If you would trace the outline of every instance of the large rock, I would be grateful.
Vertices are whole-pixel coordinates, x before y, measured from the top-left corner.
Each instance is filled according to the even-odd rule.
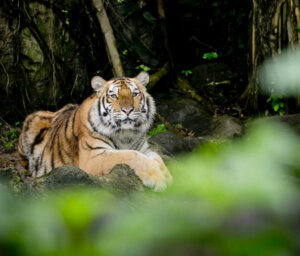
[[[175,97],[175,98],[168,100],[162,101],[163,103],[160,102],[157,106],[158,111],[169,123],[174,124],[181,124],[183,127],[193,131],[198,136],[204,136],[209,134],[210,127],[212,118],[211,114],[203,107],[193,100],[185,98],[179,98]]]
[[[56,168],[46,175],[41,177],[42,178],[35,179],[35,181],[41,184],[44,188],[49,189],[53,189],[77,186],[94,185],[99,185],[92,178],[92,177],[82,170],[74,166],[69,165],[65,165],[60,167]]]
[[[200,138],[194,137],[185,137],[183,138],[174,133],[168,131],[152,136],[149,140],[150,145],[158,145],[160,149],[156,150],[157,152],[158,150],[161,155],[167,155],[172,157],[173,156],[180,153],[186,153],[191,151],[198,146],[205,140]]]
[[[183,127],[194,132],[196,137],[200,136],[206,138],[229,138],[241,135],[243,132],[243,123],[237,119],[233,117],[227,116],[218,116],[216,117],[209,113],[202,105],[198,103],[193,100],[185,98],[173,98],[173,99],[165,101],[157,107],[159,114],[163,116],[169,123],[174,124],[179,124]]]
[[[35,179],[31,178],[21,178],[19,171],[15,168],[0,168],[0,183],[7,187],[14,192],[18,194],[29,194],[38,195],[46,191],[54,191],[58,189],[65,189],[85,187],[86,186],[100,188],[104,188],[114,193],[120,194],[135,191],[143,191],[144,187],[141,180],[137,177],[132,169],[126,165],[117,165],[112,169],[110,173],[104,176],[99,176],[89,175],[79,168],[69,165],[64,165],[55,169],[46,175]]]
[[[211,131],[209,137],[215,139],[230,138],[238,137],[244,134],[244,124],[239,120],[233,117],[229,116],[220,116],[216,117],[213,117],[211,125]]]

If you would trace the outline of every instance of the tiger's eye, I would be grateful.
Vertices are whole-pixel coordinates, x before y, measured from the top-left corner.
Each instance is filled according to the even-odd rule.
[[[110,98],[115,99],[113,100],[117,99],[117,95],[116,94],[112,94],[111,96],[110,94]]]
[[[132,95],[134,97],[136,97],[140,94],[135,92],[134,92]]]

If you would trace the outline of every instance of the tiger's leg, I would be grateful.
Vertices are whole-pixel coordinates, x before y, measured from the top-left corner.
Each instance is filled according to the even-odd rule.
[[[87,173],[95,175],[104,175],[110,172],[113,167],[118,164],[126,164],[135,171],[136,175],[141,179],[144,185],[152,188],[156,191],[165,190],[167,181],[162,171],[159,162],[137,151],[131,150],[108,150],[101,152],[92,152],[87,159],[84,153],[80,154],[79,167],[87,172]]]

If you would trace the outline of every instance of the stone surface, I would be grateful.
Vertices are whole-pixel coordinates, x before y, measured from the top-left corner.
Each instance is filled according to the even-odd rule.
[[[171,156],[173,156],[180,153],[186,153],[191,151],[202,143],[204,140],[194,137],[187,137],[183,138],[174,133],[168,131],[155,135],[149,139],[149,143],[151,144],[158,145],[161,149],[161,153]]]
[[[184,98],[178,99],[179,98],[174,98],[157,107],[159,114],[163,116],[169,123],[174,124],[179,124],[183,127],[194,132],[196,137],[213,138],[230,138],[236,136],[240,136],[243,132],[243,123],[237,119],[233,117],[227,116],[219,116],[215,117],[211,114],[202,106],[193,100]],[[178,147],[181,147],[182,142],[177,142],[179,143]],[[177,138],[173,136],[175,140]]]
[[[44,176],[35,179],[31,178],[26,178],[22,179],[17,168],[0,168],[0,183],[14,192],[18,194],[29,194],[38,195],[46,191],[54,191],[58,189],[80,188],[86,186],[100,188],[104,188],[114,193],[120,194],[135,191],[143,191],[144,187],[140,179],[135,174],[133,170],[126,165],[117,165],[112,169],[110,173],[104,176],[99,176],[89,175],[80,169],[70,165],[66,165],[54,169],[53,171]]]
[[[212,119],[211,129],[211,133],[209,137],[216,138],[214,139],[221,138],[231,138],[241,136],[244,132],[244,126],[242,122],[237,119],[233,117],[227,116],[219,116],[221,117],[216,117]]]
[[[115,193],[126,193],[134,191],[144,191],[144,187],[142,183],[142,182],[131,168],[127,165],[123,164],[119,164],[114,167],[108,175],[98,177],[97,180],[99,184],[104,187]]]
[[[195,132],[196,136],[204,136],[209,134],[212,117],[210,113],[205,110],[202,106],[193,100],[185,98],[177,98],[177,97],[170,100],[163,101],[163,104],[157,103],[157,110],[169,123],[174,124],[180,124],[184,127]]]
[[[69,187],[75,186],[96,185],[96,182],[86,173],[80,169],[74,166],[69,165],[65,165],[60,167],[56,168],[46,175],[41,177],[41,178],[36,179],[41,185],[47,189],[53,189]]]

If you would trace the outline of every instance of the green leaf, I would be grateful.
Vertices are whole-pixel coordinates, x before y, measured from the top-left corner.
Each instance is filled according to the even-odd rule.
[[[190,70],[182,70],[181,73],[184,74],[187,78],[191,73],[192,75],[192,71]]]
[[[167,130],[165,124],[159,124],[159,125],[150,131],[149,130],[148,137],[149,138],[155,135],[160,133],[168,131]]]
[[[151,68],[143,64],[140,65],[135,67],[137,68],[135,69],[146,71],[147,72],[151,70]]]
[[[276,113],[278,111],[280,106],[278,105],[280,104],[275,104],[273,108]]]
[[[207,52],[209,53],[204,53],[203,55],[203,59],[209,59],[207,60],[216,59],[218,58],[218,54],[215,52]]]

